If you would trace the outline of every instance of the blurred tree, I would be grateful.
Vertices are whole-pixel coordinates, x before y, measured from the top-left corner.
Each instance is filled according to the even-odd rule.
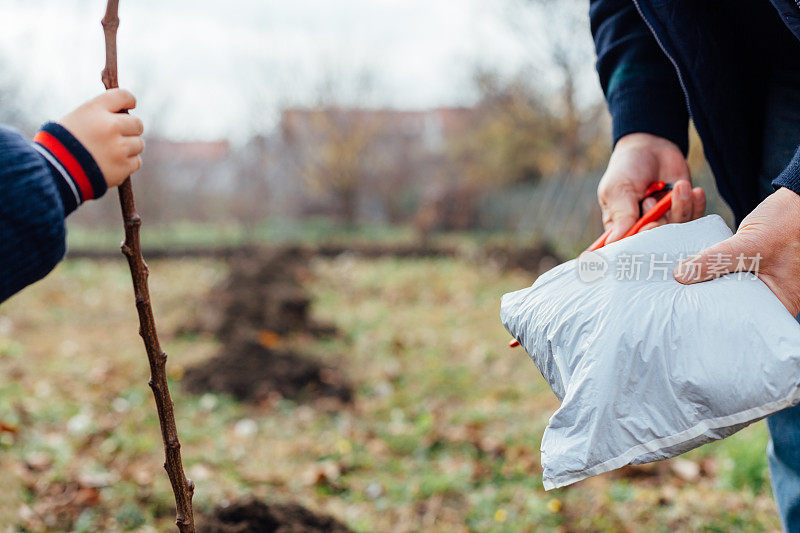
[[[312,126],[319,135],[320,143],[316,157],[306,158],[305,178],[314,190],[322,192],[327,191],[336,199],[344,222],[349,225],[357,223],[360,191],[371,169],[370,150],[381,128],[381,120],[373,114],[357,109],[346,109],[336,106],[315,109],[311,116]]]
[[[535,86],[528,76],[522,73],[507,81],[493,72],[481,71],[476,76],[479,99],[473,111],[469,127],[449,143],[449,159],[460,181],[468,183],[477,190],[524,184],[533,184],[542,179],[569,174],[585,174],[601,166],[606,160],[608,151],[607,126],[602,105],[598,104],[581,110],[574,106],[566,106],[567,112],[553,103],[553,99]]]
[[[263,135],[254,135],[234,156],[233,186],[231,192],[231,215],[238,223],[244,234],[245,241],[254,241],[257,226],[266,219],[269,213],[270,188],[268,177],[272,155],[270,151],[269,139]]]
[[[585,173],[603,164],[608,153],[607,129],[608,125],[605,109],[593,70],[593,50],[586,3],[578,0],[512,0],[507,5],[509,26],[529,59],[512,78],[493,70],[479,69],[474,77],[478,98],[472,126],[467,133],[451,145],[451,155],[465,180],[495,186],[534,182],[541,178],[572,173]]]
[[[505,83],[497,76],[488,72],[479,72],[475,78],[480,98],[475,107],[469,126],[449,143],[449,157],[460,180],[474,184],[499,187],[521,182],[535,182],[543,176],[554,173],[559,165],[559,159],[556,150],[555,120],[534,88],[520,78]]]
[[[607,132],[608,128],[607,113],[594,68],[594,47],[590,32],[587,1],[581,0],[512,0],[508,5],[508,18],[510,25],[529,58],[528,65],[520,73],[528,82],[536,81],[536,88],[543,97],[544,104],[555,119],[551,124],[558,141],[559,170],[563,172],[584,172],[602,163],[608,154]]]
[[[296,108],[284,110],[281,121],[283,143],[292,156],[296,173],[301,177],[310,195],[323,200],[316,210],[323,214],[335,213],[345,224],[352,226],[358,222],[364,188],[378,170],[380,159],[375,152],[380,137],[388,124],[390,115],[365,105],[371,92],[372,80],[370,73],[365,70],[354,76],[333,71],[327,73],[318,91],[317,103],[309,109]],[[330,209],[331,202],[335,208]]]
[[[577,0],[510,0],[505,6],[510,31],[528,59],[516,73],[510,75],[491,68],[478,68],[474,77],[478,98],[471,115],[469,127],[448,142],[448,185],[425,199],[416,220],[417,229],[423,234],[435,229],[466,229],[487,223],[481,216],[482,200],[502,189],[517,190],[527,187],[532,195],[524,206],[526,211],[549,211],[548,206],[535,203],[546,202],[545,197],[561,197],[566,189],[584,191],[580,184],[565,185],[574,179],[583,180],[606,162],[609,152],[608,137],[609,121],[593,68],[593,51],[586,2]],[[532,187],[540,181],[554,180],[562,184],[553,194],[543,195],[542,191],[551,187]],[[518,212],[512,219],[522,217]]]

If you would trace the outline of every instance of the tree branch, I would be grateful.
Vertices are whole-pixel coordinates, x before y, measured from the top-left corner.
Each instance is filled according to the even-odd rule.
[[[146,349],[151,373],[149,384],[154,394],[165,451],[164,467],[170,480],[175,497],[177,510],[176,525],[181,533],[195,533],[195,528],[192,507],[194,484],[184,474],[174,413],[166,376],[166,354],[161,350],[149,295],[148,280],[149,271],[141,252],[139,232],[142,221],[136,210],[131,182],[129,177],[118,188],[119,197],[124,224],[125,238],[121,248],[128,261],[132,277],[135,299],[140,325],[140,333]],[[118,8],[119,0],[108,0],[106,12],[102,22],[105,37],[106,63],[101,76],[106,89],[118,88],[116,33],[119,25]]]

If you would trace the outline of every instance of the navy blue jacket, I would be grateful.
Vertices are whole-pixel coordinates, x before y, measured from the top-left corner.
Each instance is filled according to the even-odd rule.
[[[728,3],[724,1],[696,0],[590,0],[590,20],[598,57],[597,68],[612,117],[614,142],[627,133],[647,132],[672,140],[686,153],[688,145],[688,120],[690,115],[703,142],[704,151],[722,196],[731,207],[739,223],[759,202],[757,175],[761,158],[761,107],[756,103],[763,101],[764,79],[760,71],[770,58],[754,57],[749,42],[748,26],[732,22]],[[800,0],[770,0],[788,30],[784,32],[791,42],[784,53],[795,54],[800,32]],[[774,187],[787,187],[800,195],[800,149],[789,164],[773,182]]]
[[[91,155],[65,128],[49,122],[36,136],[34,143],[13,130],[0,126],[0,188],[3,200],[0,204],[0,302],[49,273],[65,254],[65,217],[84,201],[101,196],[107,187],[102,174]]]

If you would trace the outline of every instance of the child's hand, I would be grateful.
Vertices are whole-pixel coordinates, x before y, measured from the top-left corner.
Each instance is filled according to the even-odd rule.
[[[121,89],[112,89],[85,103],[61,119],[59,123],[72,133],[92,155],[104,176],[109,188],[118,186],[129,176],[142,166],[141,154],[144,148],[143,131],[143,123],[138,117],[117,113],[122,110],[134,109],[136,105],[135,97],[129,92]]]

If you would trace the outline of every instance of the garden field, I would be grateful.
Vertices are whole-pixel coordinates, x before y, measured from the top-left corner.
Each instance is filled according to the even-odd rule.
[[[195,507],[198,515],[210,515],[217,506],[248,497],[271,503],[293,502],[334,517],[356,532],[445,531],[633,531],[779,531],[779,525],[770,493],[764,453],[767,437],[763,423],[673,461],[621,470],[546,494],[542,489],[538,447],[546,421],[559,404],[523,351],[510,349],[498,316],[500,294],[532,283],[532,275],[520,271],[504,272],[492,264],[445,258],[368,260],[346,255],[331,259],[313,259],[301,279],[311,299],[312,320],[336,330],[326,335],[261,331],[257,338],[267,349],[291,351],[324,363],[353,391],[349,397],[317,396],[286,398],[277,391],[242,402],[224,393],[191,391],[185,386],[192,367],[216,355],[225,358],[226,345],[216,336],[192,326],[217,303],[207,295],[228,276],[227,262],[208,259],[152,261],[151,287],[169,372],[186,470],[196,484]],[[0,464],[4,486],[0,494],[0,531],[170,531],[174,526],[173,498],[163,465],[163,451],[126,266],[122,257],[113,261],[70,260],[60,265],[51,276],[0,306]]]

